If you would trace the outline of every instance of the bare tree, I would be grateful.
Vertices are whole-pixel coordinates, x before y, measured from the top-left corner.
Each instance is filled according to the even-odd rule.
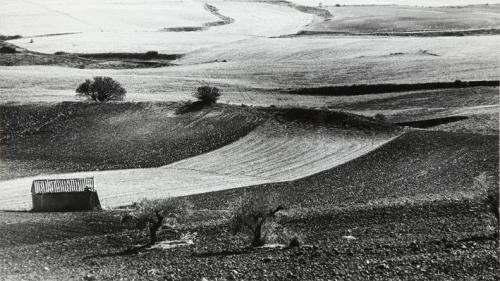
[[[265,244],[263,237],[263,228],[267,220],[275,216],[274,215],[285,208],[277,203],[277,198],[275,194],[266,194],[262,192],[256,192],[258,193],[247,194],[240,198],[238,202],[235,203],[231,209],[231,225],[235,232],[249,232],[252,238],[251,244],[254,248]]]
[[[131,221],[135,222],[134,227],[140,229],[149,228],[150,243],[153,244],[158,242],[157,232],[165,223],[168,220],[171,226],[175,226],[187,218],[191,214],[192,206],[190,202],[182,198],[169,197],[162,199],[144,199],[136,205],[136,209],[122,217],[122,222],[126,222]]]

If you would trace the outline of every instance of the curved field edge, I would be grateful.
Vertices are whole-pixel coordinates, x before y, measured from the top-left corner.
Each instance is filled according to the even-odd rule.
[[[205,154],[158,168],[136,169],[127,169],[108,171],[91,171],[68,174],[43,175],[42,178],[68,178],[94,176],[96,180],[102,205],[108,207],[114,207],[131,204],[145,197],[150,198],[169,196],[180,196],[198,193],[295,179],[311,175],[344,163],[375,149],[399,135],[400,131],[387,124],[382,124],[372,119],[351,114],[300,109],[262,110],[260,114],[273,116],[244,137],[211,153]],[[6,195],[2,198],[2,209],[29,209],[31,204],[28,187],[34,178],[28,177],[1,182],[1,192]]]
[[[2,151],[0,165],[0,178],[4,179],[45,173],[151,167],[159,167],[189,157],[210,151],[232,142],[247,134],[263,121],[264,116],[255,110],[244,107],[213,106],[199,111],[176,115],[175,112],[181,105],[173,103],[111,103],[105,104],[64,102],[59,104],[0,105],[0,146]]]
[[[243,194],[257,192],[276,193],[285,205],[304,208],[324,206],[325,208],[371,204],[383,202],[405,203],[451,199],[479,197],[485,191],[473,184],[473,179],[483,173],[491,174],[498,183],[499,159],[499,137],[473,134],[432,131],[410,131],[396,139],[361,157],[332,169],[295,181],[262,185],[191,196],[192,200],[201,206],[217,209],[227,208],[227,202],[231,202]]]
[[[233,23],[234,19],[233,18],[222,15],[216,7],[207,3],[204,4],[204,9],[206,10],[219,19],[218,21],[213,21],[204,23],[200,26],[192,26],[186,27],[188,26],[180,27],[173,27],[163,28],[159,31],[172,32],[179,32],[186,31],[190,32],[195,31],[202,31],[206,30],[211,27],[224,25]]]

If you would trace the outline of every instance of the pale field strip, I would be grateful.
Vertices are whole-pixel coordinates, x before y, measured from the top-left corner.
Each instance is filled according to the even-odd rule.
[[[325,7],[333,16],[327,20],[309,24],[304,30],[327,32],[350,32],[358,34],[369,33],[389,33],[393,32],[410,34],[415,32],[418,34],[430,31],[443,32],[497,29],[500,27],[500,5],[481,5],[483,6],[453,7],[431,7],[389,6],[357,6]]]
[[[497,80],[500,67],[498,52],[493,51],[500,49],[499,36],[481,36],[422,38],[385,38],[367,37],[260,38],[192,52],[179,61],[180,66],[150,69],[107,70],[97,69],[81,69],[47,66],[36,66],[0,67],[0,102],[53,102],[78,100],[73,90],[85,79],[97,75],[111,76],[127,88],[127,101],[175,101],[189,99],[194,89],[204,83],[219,87],[224,91],[221,101],[238,104],[323,106],[328,102],[338,103],[358,98],[352,97],[309,97],[288,95],[274,91],[279,88],[311,87],[339,85],[390,83],[417,83],[462,80]],[[432,56],[419,51],[426,50],[439,56]],[[391,53],[404,53],[401,55],[391,55]],[[373,95],[365,99],[377,98]],[[228,62],[215,62],[224,59]]]
[[[364,132],[312,127],[308,128],[290,123],[270,121],[241,139],[218,150],[158,168],[103,171],[45,175],[21,178],[0,182],[0,208],[6,210],[25,210],[31,208],[31,199],[30,188],[32,180],[42,178],[52,178],[95,177],[96,185],[102,205],[109,208],[130,204],[143,198],[156,198],[168,196],[180,196],[275,182],[294,180],[311,175],[347,162],[373,150],[397,137],[397,134],[372,134]]]
[[[129,14],[133,17],[143,17],[147,23],[147,13],[131,10],[122,11],[122,17],[108,19],[104,14],[102,18],[96,15],[96,21],[99,26],[98,31],[93,28],[80,33],[57,36],[37,37],[32,44],[29,38],[8,41],[14,44],[27,49],[40,52],[51,53],[58,51],[85,53],[116,52],[144,52],[153,50],[162,53],[184,53],[204,47],[210,47],[255,37],[267,37],[295,33],[314,19],[314,15],[303,13],[293,8],[264,3],[233,2],[225,1],[212,1],[208,3],[214,5],[222,15],[233,18],[234,22],[230,24],[212,27],[207,30],[199,32],[163,32],[158,30],[164,27],[200,26],[202,21],[206,22],[220,20],[212,15],[210,19],[201,17],[202,20],[196,23],[186,23],[182,20],[176,21],[176,17],[191,18],[189,13],[184,13],[184,9],[189,12],[189,7],[184,7],[180,11],[165,9],[163,17],[167,19],[172,15],[174,16],[173,22],[162,23],[160,18],[158,22],[152,21],[154,28],[150,26],[140,29],[124,25]],[[36,24],[28,20],[23,34],[33,34],[29,27]],[[202,10],[204,2],[198,2],[190,1],[191,5],[198,5]],[[4,27],[8,30],[11,23],[7,22]],[[45,33],[57,33],[50,29]],[[71,4],[62,5],[71,7],[75,2]],[[206,10],[200,12],[208,14]],[[105,23],[98,23],[103,19]],[[117,5],[120,11],[121,5]],[[4,33],[0,28],[0,34]]]
[[[204,9],[204,2],[189,0],[147,0],[143,1],[131,0],[87,0],[83,2],[78,0],[22,0],[18,1],[0,0],[0,34],[7,35],[35,36],[39,35],[64,33],[99,32],[121,32],[125,31],[136,32],[154,32],[166,27],[200,26],[204,23],[218,20],[218,18]]]
[[[342,5],[395,5],[418,6],[434,7],[445,6],[464,6],[468,5],[491,4],[496,4],[500,3],[500,0],[289,0],[290,2],[301,5],[310,6],[318,6],[319,2],[324,6],[333,6],[337,4]]]

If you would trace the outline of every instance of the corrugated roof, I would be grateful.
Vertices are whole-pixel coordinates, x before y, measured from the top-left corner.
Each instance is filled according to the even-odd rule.
[[[45,193],[75,192],[80,192],[85,190],[86,188],[94,192],[94,180],[93,176],[88,178],[84,178],[62,179],[48,179],[34,180],[31,188],[31,192],[36,194]]]

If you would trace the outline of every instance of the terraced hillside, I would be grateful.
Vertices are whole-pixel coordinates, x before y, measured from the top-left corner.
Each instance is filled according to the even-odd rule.
[[[129,204],[145,197],[179,196],[266,183],[292,180],[311,175],[347,162],[376,148],[397,136],[399,132],[390,126],[377,123],[371,119],[346,114],[319,112],[304,110],[285,112],[279,110],[268,113],[273,117],[242,138],[215,151],[158,168],[100,171],[63,174],[44,175],[43,178],[67,178],[87,176],[95,176],[101,201],[104,206],[113,207]],[[3,209],[29,209],[31,205],[29,190],[30,183],[35,177],[27,177],[0,182],[0,191],[3,196],[0,202]]]

